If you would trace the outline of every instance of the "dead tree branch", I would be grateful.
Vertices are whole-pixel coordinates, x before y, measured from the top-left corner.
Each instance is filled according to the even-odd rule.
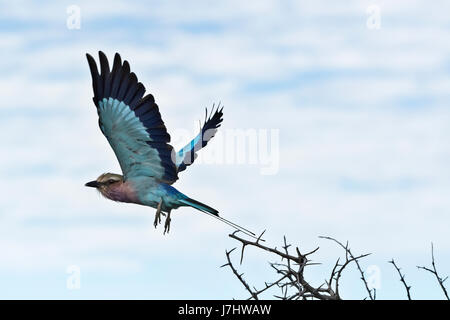
[[[390,262],[389,260],[388,263],[390,263],[394,266],[398,273],[400,277],[400,280],[403,284],[406,290],[407,296],[409,301],[410,299],[411,301],[411,297],[410,292],[411,286],[408,286],[405,280],[405,275],[401,273],[401,269],[397,266],[393,258]]]
[[[355,263],[360,274],[361,274],[361,278],[360,278],[363,282],[366,290],[368,294],[370,300],[375,300],[376,294],[376,292],[374,288],[372,293],[372,291],[369,287],[369,285],[366,278],[365,279],[365,274],[360,265],[358,259],[355,259]],[[348,248],[348,243],[346,243],[345,247],[341,242],[333,238],[325,236],[319,236],[319,239],[320,238],[332,241],[336,243],[345,250],[346,254],[346,258],[349,254],[350,258],[354,259],[354,255],[352,253],[349,247]]]
[[[253,299],[257,300],[261,294],[272,288],[277,287],[281,290],[281,295],[274,295],[274,297],[285,300],[300,299],[340,300],[339,283],[344,270],[353,262],[357,263],[359,259],[368,256],[368,254],[354,256],[351,252],[348,246],[342,246],[346,249],[345,254],[345,262],[340,264],[338,259],[332,270],[329,280],[319,286],[315,286],[305,279],[304,272],[306,267],[317,264],[313,262],[308,258],[320,248],[317,248],[309,252],[302,254],[297,246],[294,253],[290,251],[291,245],[287,243],[286,237],[283,238],[283,245],[281,250],[261,244],[263,233],[255,240],[248,240],[238,235],[239,231],[228,235],[241,243],[241,247],[240,263],[242,264],[246,246],[255,247],[271,253],[280,259],[280,262],[273,262],[269,264],[276,272],[278,276],[276,280],[270,283],[265,282],[265,286],[258,291],[255,287],[253,291],[234,266],[231,259],[231,254],[235,249],[226,252],[227,262],[223,266],[228,266],[250,294],[249,299]],[[368,286],[363,273],[361,274],[368,289]],[[336,239],[326,238],[341,244]]]
[[[237,270],[234,267],[231,261],[230,256],[230,254],[237,248],[234,248],[226,252],[226,255],[228,263],[225,264],[220,267],[222,267],[229,266],[233,272],[234,274],[240,281],[246,289],[250,294],[253,299],[258,300],[258,298],[257,294],[253,292],[249,286],[243,278],[243,273],[241,274],[239,274]]]
[[[448,278],[449,277],[445,277],[443,280],[442,278],[438,273],[436,267],[434,255],[434,247],[432,242],[431,245],[431,252],[432,264],[432,268],[430,268],[422,266],[417,266],[418,269],[421,269],[429,272],[433,274],[436,278],[447,300],[450,300],[446,287],[445,288],[444,283]]]
[[[261,289],[253,288],[244,280],[243,273],[239,273],[232,261],[231,255],[235,248],[226,252],[227,262],[221,267],[229,267],[249,294],[248,300],[257,300],[261,299],[263,294],[267,294],[272,293],[273,297],[285,300],[307,300],[311,299],[322,300],[341,300],[340,284],[344,271],[353,263],[355,264],[370,300],[375,300],[377,296],[377,292],[374,287],[371,289],[359,260],[371,254],[354,255],[349,246],[348,242],[343,243],[331,237],[323,236],[318,238],[329,240],[335,243],[344,250],[344,256],[337,259],[329,275],[323,283],[318,286],[305,278],[305,269],[310,266],[319,264],[312,262],[309,257],[317,251],[319,247],[307,253],[301,253],[299,247],[291,248],[292,246],[287,242],[286,237],[283,237],[283,243],[280,249],[263,244],[264,241],[262,237],[266,231],[262,232],[260,236],[250,240],[241,236],[238,230],[228,236],[239,242],[241,246],[240,256],[239,260],[242,265],[246,247],[252,247],[265,251],[280,260],[275,262],[269,262],[270,267],[274,270],[277,276],[275,280],[271,282],[264,282],[264,286]],[[431,245],[431,267],[417,266],[418,269],[424,270],[433,274],[437,281],[447,300],[450,300],[447,290],[444,284],[448,277],[442,278],[439,274],[437,270],[434,254],[433,242]],[[407,284],[404,273],[402,273],[400,268],[392,258],[388,263],[392,264],[400,277],[400,281],[404,286],[408,300],[412,300],[411,293],[411,286]],[[271,292],[277,288],[280,290],[282,294],[275,294]]]

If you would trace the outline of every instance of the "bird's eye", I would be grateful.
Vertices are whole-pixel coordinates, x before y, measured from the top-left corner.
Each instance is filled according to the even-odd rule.
[[[111,179],[109,181],[108,179],[108,184],[113,184],[111,183],[117,182],[115,180]]]

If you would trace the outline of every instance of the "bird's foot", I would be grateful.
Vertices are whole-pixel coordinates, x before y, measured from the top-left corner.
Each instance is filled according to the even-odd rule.
[[[154,221],[154,226],[156,229],[157,225],[161,223],[161,214],[164,215],[161,210],[162,208],[162,198],[157,207],[157,208]]]
[[[166,231],[168,234],[170,230],[170,224],[171,220],[170,215],[170,211],[169,211],[166,218],[164,228],[165,226],[164,233],[165,235]]]

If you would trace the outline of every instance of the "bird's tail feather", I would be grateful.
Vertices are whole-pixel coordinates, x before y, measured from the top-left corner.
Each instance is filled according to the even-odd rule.
[[[190,198],[186,198],[181,200],[179,200],[183,203],[194,208],[207,214],[212,217],[213,217],[221,221],[242,232],[251,237],[256,238],[255,234],[251,231],[230,221],[225,219],[225,218],[220,217],[217,210],[206,205],[196,200]]]

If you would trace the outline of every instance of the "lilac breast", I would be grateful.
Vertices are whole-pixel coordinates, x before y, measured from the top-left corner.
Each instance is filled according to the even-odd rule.
[[[137,193],[130,182],[126,182],[120,183],[116,183],[110,186],[110,187],[106,194],[107,197],[112,200],[122,202],[136,203],[140,203],[138,200]]]

